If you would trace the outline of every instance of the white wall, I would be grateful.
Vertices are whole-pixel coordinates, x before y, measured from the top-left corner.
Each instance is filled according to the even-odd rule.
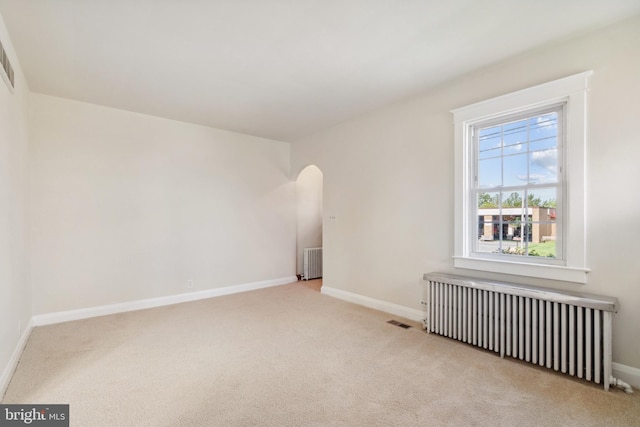
[[[0,17],[0,38],[14,69],[15,77],[15,87],[13,94],[0,77],[0,398],[13,365],[10,361],[19,344],[22,335],[31,317],[31,292],[28,281],[27,237],[28,167],[28,88],[2,19]]]
[[[31,94],[31,210],[33,230],[31,234],[31,278],[34,290],[34,314],[49,313],[295,276],[295,184],[290,180],[289,144],[78,102],[36,94]],[[193,288],[187,288],[188,281],[193,281]]]
[[[470,74],[442,86],[437,90],[385,108],[294,143],[292,147],[292,171],[295,175],[306,164],[316,164],[324,172],[324,285],[416,309],[422,296],[421,278],[423,273],[434,271],[453,271],[453,130],[451,109],[590,69],[594,70],[589,97],[588,188],[588,265],[592,270],[585,285],[486,274],[460,269],[457,273],[614,296],[619,297],[620,309],[614,320],[614,362],[640,368],[640,254],[636,226],[640,217],[640,199],[635,186],[640,182],[638,123],[640,110],[640,16],[627,21],[598,32],[542,48]]]
[[[322,209],[323,175],[320,169],[313,165],[309,165],[299,175],[296,181],[297,213],[297,274],[302,274],[304,266],[303,261],[304,248],[317,247],[322,247]]]

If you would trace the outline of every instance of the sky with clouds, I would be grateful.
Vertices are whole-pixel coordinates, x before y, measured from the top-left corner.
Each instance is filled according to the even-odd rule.
[[[550,112],[499,125],[479,129],[478,157],[479,161],[478,170],[478,185],[480,189],[497,190],[501,187],[510,187],[535,184],[548,184],[555,185],[558,181],[558,125],[558,112]],[[554,187],[536,189],[531,192],[543,200],[556,199],[556,191]],[[515,190],[507,190],[505,197]]]

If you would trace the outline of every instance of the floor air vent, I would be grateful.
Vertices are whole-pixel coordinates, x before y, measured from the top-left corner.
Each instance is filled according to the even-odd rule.
[[[390,320],[385,323],[387,323],[396,326],[406,329],[410,328],[411,326],[397,321],[395,320]]]

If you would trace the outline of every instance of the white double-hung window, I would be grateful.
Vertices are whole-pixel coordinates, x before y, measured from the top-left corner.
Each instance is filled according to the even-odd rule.
[[[586,283],[585,213],[585,165],[587,80],[591,72],[586,72],[454,110],[456,156],[456,217],[454,267]]]

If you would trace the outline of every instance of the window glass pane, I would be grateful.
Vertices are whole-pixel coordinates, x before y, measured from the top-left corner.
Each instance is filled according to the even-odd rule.
[[[484,237],[488,240],[493,240],[493,228],[489,226],[491,224],[497,221],[500,213],[499,205],[500,203],[500,192],[480,192],[477,196],[477,203],[478,211],[477,209],[478,221],[478,238]]]
[[[521,223],[526,220],[526,213],[523,207],[523,192],[512,192],[508,194],[503,194],[503,208],[502,208],[500,220],[503,225],[503,232],[502,239],[511,241],[515,240],[517,241],[520,234]]]
[[[510,241],[506,241],[502,243],[501,250],[498,252],[507,255],[522,255],[524,252],[523,246],[521,242],[517,240]]]
[[[554,183],[558,181],[558,166],[557,149],[552,149],[548,150],[531,152],[529,158],[529,183]]]
[[[503,154],[506,156],[509,155],[522,153],[526,153],[527,149],[527,144],[525,143],[519,142],[511,145],[505,146],[503,150]]]
[[[552,187],[553,188],[538,188],[529,190],[527,194],[527,205],[530,207],[545,207],[554,208],[556,207],[557,193],[557,189]]]
[[[500,192],[480,192],[477,196],[477,222],[478,226],[477,231],[477,239],[476,251],[483,253],[491,253],[498,250],[500,242],[499,223],[500,207]]]
[[[480,192],[477,196],[477,207],[481,209],[497,209],[499,206],[499,196],[500,198],[499,192]]]
[[[521,236],[521,232],[522,222],[520,221],[520,217],[510,218],[504,218],[506,226],[505,240],[514,241],[519,241]]]
[[[538,116],[529,119],[530,135],[529,139],[533,141],[554,136],[557,135],[558,113],[554,112]]]
[[[484,253],[497,253],[500,247],[500,242],[497,237],[499,234],[499,224],[490,222],[483,222],[478,224],[482,226],[480,226],[478,232],[479,235],[477,245],[477,252]]]
[[[533,141],[534,140],[530,141],[529,146],[529,151],[538,151],[550,149],[557,148],[557,136],[552,136],[554,137],[545,138]]]
[[[515,152],[519,152],[526,149],[526,144],[528,140],[527,120],[522,120],[516,122],[508,123],[503,126],[503,143],[505,150],[509,147],[508,151],[505,151],[505,155]]]
[[[502,144],[502,126],[497,126],[495,127],[486,128],[480,130],[478,135],[479,139],[479,152],[481,153],[487,150],[498,148],[500,148]]]
[[[556,258],[556,240],[545,240],[544,242],[538,243],[528,243],[528,255],[533,256],[549,258]]]
[[[510,156],[503,157],[504,171],[503,186],[513,186],[526,184],[527,180],[527,153]]]
[[[485,159],[493,157],[497,157],[502,156],[502,149],[500,148],[496,148],[492,149],[486,150],[479,152],[479,159]]]
[[[492,219],[491,216],[479,216],[479,222],[478,237],[480,241],[491,241],[498,240],[499,236],[498,229],[498,224],[490,221]],[[497,217],[493,217],[494,221]]]
[[[527,197],[528,210],[531,214],[527,225],[530,231],[529,240],[527,248],[529,256],[538,256],[550,258],[556,258],[557,221],[558,221],[556,208],[557,192],[557,188],[538,188],[529,190]]]
[[[518,209],[514,209],[506,210],[509,208],[519,208],[523,206],[523,191],[512,191],[514,192],[502,193],[502,198],[503,214],[508,215],[520,215],[522,211]]]
[[[487,159],[479,161],[478,182],[479,188],[495,187],[501,185],[501,165],[502,157]]]

